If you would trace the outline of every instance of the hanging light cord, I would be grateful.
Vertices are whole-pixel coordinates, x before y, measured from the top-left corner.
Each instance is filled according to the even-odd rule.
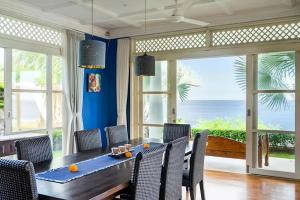
[[[145,5],[144,6],[145,11],[144,15],[145,13],[144,18],[144,31],[146,36],[147,29],[146,26],[147,25],[146,22],[146,18],[147,20],[146,15],[147,11],[146,8],[146,4],[147,4],[146,0],[144,0]],[[147,41],[145,41],[145,54],[147,50]]]
[[[92,0],[92,17],[91,15],[92,21],[92,40],[94,35],[93,33],[94,19],[94,12],[93,14],[94,10],[94,0]]]

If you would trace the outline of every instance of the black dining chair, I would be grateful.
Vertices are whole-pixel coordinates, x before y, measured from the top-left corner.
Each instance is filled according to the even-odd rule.
[[[15,144],[17,152],[17,158],[20,160],[25,160],[30,161],[33,163],[37,163],[45,161],[48,161],[53,159],[53,155],[52,151],[51,142],[49,136],[42,136],[40,137],[32,138],[17,140]]]
[[[181,191],[182,183],[182,171],[184,162],[185,150],[186,146],[188,143],[188,139],[187,137],[183,137],[173,141],[168,144],[165,152],[163,168],[162,169],[161,185],[160,194],[160,200],[178,200],[182,198],[182,189]]]
[[[148,149],[143,152],[138,153],[135,159],[134,167],[133,169],[132,178],[130,182],[127,194],[123,194],[117,199],[132,200],[157,200],[159,199],[161,180],[162,164],[163,156],[165,149],[165,144],[157,147]]]
[[[18,160],[12,160],[0,159],[0,200],[38,200],[37,185],[36,187],[35,173],[33,165],[30,161]]]
[[[75,131],[74,134],[76,144],[78,153],[79,152],[83,152],[84,151],[98,149],[102,147],[100,131],[100,129],[96,128],[97,129],[87,130]]]
[[[117,144],[123,143],[127,143],[129,140],[126,126],[124,125],[120,125],[116,126],[106,127],[106,132],[107,140],[108,142],[106,143],[110,146],[113,146]]]
[[[179,138],[187,136],[189,138],[190,138],[191,132],[191,128],[190,124],[180,124],[170,123],[166,123],[164,124],[163,133],[163,139],[165,143],[167,143],[171,141],[175,140]]]
[[[204,168],[204,161],[206,148],[206,144],[208,139],[209,130],[206,130],[202,132],[197,134],[194,140],[192,152],[190,160],[190,168],[186,170],[183,171],[183,180],[182,185],[186,187],[188,192],[188,190],[190,190],[190,194],[191,200],[197,199],[196,198],[196,192],[195,194],[197,183],[200,187],[201,197],[202,200],[205,200],[205,196],[203,180]]]

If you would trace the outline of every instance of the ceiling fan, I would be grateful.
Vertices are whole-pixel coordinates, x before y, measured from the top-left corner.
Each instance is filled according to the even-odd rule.
[[[180,22],[192,24],[200,26],[206,26],[210,24],[207,22],[185,17],[184,16],[185,11],[192,5],[193,1],[189,1],[192,3],[188,4],[185,4],[181,10],[178,9],[178,0],[175,0],[175,9],[173,13],[170,17],[164,18],[160,18],[148,19],[148,21],[169,21],[174,23],[178,23]]]

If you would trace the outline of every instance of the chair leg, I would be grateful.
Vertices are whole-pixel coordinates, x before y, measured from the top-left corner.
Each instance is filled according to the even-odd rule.
[[[199,184],[200,188],[201,198],[201,200],[205,200],[205,195],[204,186],[203,179]]]
[[[195,200],[195,196],[196,198],[195,193],[195,187],[190,187],[190,200]]]

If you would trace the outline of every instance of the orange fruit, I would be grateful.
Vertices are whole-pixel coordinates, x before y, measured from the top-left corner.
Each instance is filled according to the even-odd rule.
[[[131,152],[126,152],[125,155],[126,158],[131,158],[133,156]]]
[[[150,146],[150,144],[149,143],[145,143],[143,146],[145,147],[143,148],[149,148]]]
[[[78,166],[75,164],[73,164],[69,166],[69,171],[72,172],[78,172],[79,170]]]

